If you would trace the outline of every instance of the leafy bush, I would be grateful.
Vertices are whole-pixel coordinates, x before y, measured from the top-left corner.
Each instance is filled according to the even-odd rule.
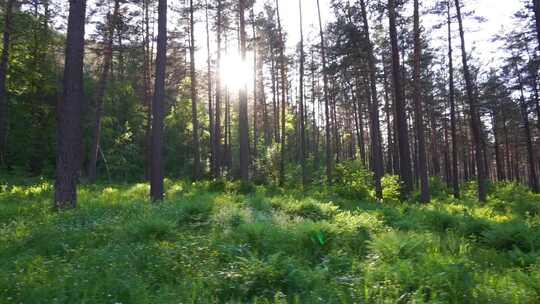
[[[491,227],[488,221],[484,219],[472,217],[473,216],[465,216],[460,219],[458,231],[462,234],[467,237],[472,237],[476,238],[480,237]]]
[[[442,210],[425,210],[421,213],[423,214],[422,224],[429,229],[439,232],[444,232],[450,229],[454,229],[458,227],[459,223],[458,218]]]
[[[171,237],[175,228],[174,223],[163,219],[157,218],[147,218],[143,219],[137,220],[128,225],[126,231],[129,239],[135,241],[142,241],[163,240]]]
[[[433,197],[444,198],[448,196],[449,190],[447,185],[441,178],[437,177],[430,177],[429,180],[429,187],[430,193]]]
[[[212,215],[212,222],[215,229],[222,230],[228,230],[236,228],[242,224],[247,223],[252,221],[252,215],[249,209],[243,208],[235,204],[228,203],[226,204],[221,204],[215,209],[217,209]]]
[[[316,221],[332,218],[338,211],[338,207],[330,203],[321,204],[311,199],[306,199],[298,201],[293,200],[282,202],[274,202],[274,206],[283,210],[289,214],[294,216],[298,216],[306,219],[310,219]]]
[[[517,248],[525,252],[531,251],[539,247],[540,235],[538,231],[531,229],[524,223],[515,221],[510,221],[508,222],[500,223],[495,225],[489,230],[485,231],[482,235],[482,240],[484,244],[498,250],[510,250]]]
[[[373,174],[362,165],[360,161],[357,160],[353,161],[340,162],[336,167],[335,178],[336,179],[335,184],[336,192],[344,197],[351,199],[362,200],[369,198],[373,187]]]
[[[175,214],[178,225],[191,224],[198,224],[203,223],[209,220],[213,207],[211,200],[203,196],[204,199],[184,201],[180,202],[176,211]]]
[[[511,211],[520,216],[532,216],[540,214],[540,195],[532,193],[527,187],[516,183],[499,183],[497,187],[493,191],[488,203],[491,206],[496,210],[500,212],[506,212]]]
[[[381,180],[382,187],[383,193],[383,202],[391,204],[396,204],[400,202],[401,194],[401,182],[398,175],[385,175]]]
[[[418,258],[425,253],[429,244],[429,239],[427,236],[418,234],[409,234],[397,231],[392,231],[384,233],[378,235],[368,242],[368,247],[370,250],[370,256],[375,259],[381,259],[387,261],[391,261],[395,259],[409,259]]]

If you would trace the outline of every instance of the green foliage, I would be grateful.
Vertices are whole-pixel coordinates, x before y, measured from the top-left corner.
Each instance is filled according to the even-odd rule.
[[[425,236],[392,231],[391,232],[380,234],[376,238],[369,242],[369,247],[373,258],[386,260],[403,259],[413,259],[426,252],[429,239]]]
[[[401,182],[398,175],[386,175],[381,179],[381,183],[383,190],[383,202],[391,204],[396,204],[400,202],[401,192]]]
[[[504,213],[509,212],[513,212],[521,216],[529,215],[530,216],[540,215],[540,204],[537,203],[540,201],[540,194],[534,194],[526,187],[517,183],[501,183],[495,187],[490,196],[489,204],[494,207],[498,211]]]
[[[364,200],[369,198],[373,187],[373,174],[363,166],[359,160],[340,162],[335,169],[335,183],[336,192],[347,198],[359,200]]]
[[[148,199],[149,186],[145,184],[103,185],[84,186],[79,189],[79,209],[58,213],[51,210],[52,184],[46,180],[0,176],[0,259],[0,302],[42,303],[47,302],[80,303],[175,303],[179,300],[190,303],[521,303],[534,303],[539,299],[540,219],[514,205],[513,198],[526,201],[536,198],[533,193],[513,193],[521,188],[504,184],[493,189],[489,202],[481,207],[468,200],[436,200],[430,205],[405,204],[383,204],[335,195],[331,189],[315,188],[307,192],[252,186],[250,192],[242,191],[240,183],[223,180],[196,182],[166,180],[167,198],[160,204],[151,204]]]
[[[484,243],[488,246],[492,247],[498,250],[510,250],[516,248],[518,248],[523,251],[527,252],[538,249],[540,246],[540,231],[537,229],[531,229],[524,222],[510,221],[494,225],[491,229],[486,231],[482,234]]]

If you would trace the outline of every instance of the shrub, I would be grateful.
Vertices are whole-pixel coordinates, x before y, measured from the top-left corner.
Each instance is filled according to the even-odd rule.
[[[315,200],[309,199],[298,201],[292,201],[288,202],[281,207],[284,211],[294,216],[299,216],[303,218],[308,219],[315,221],[323,220],[332,218],[338,211],[338,207],[330,203],[323,204],[317,203]]]
[[[160,218],[152,217],[143,219],[137,220],[128,225],[126,230],[128,238],[133,241],[142,241],[159,240],[163,240],[171,237],[175,228],[174,223]]]
[[[203,196],[196,201],[192,200],[184,201],[179,204],[179,207],[176,212],[176,218],[178,225],[189,224],[201,224],[209,220],[213,207],[212,201],[208,195],[207,196]]]
[[[430,192],[433,197],[444,198],[448,197],[449,190],[447,185],[441,178],[437,177],[430,177],[429,180],[429,188]]]
[[[538,247],[539,235],[538,231],[531,229],[524,223],[515,221],[508,221],[510,222],[505,222],[494,225],[491,229],[482,233],[482,239],[483,243],[490,247],[500,250],[511,250],[516,247],[525,252],[528,252]]]
[[[212,218],[213,227],[220,231],[234,229],[242,224],[250,222],[252,219],[252,215],[249,209],[242,208],[237,205],[229,203],[230,204],[220,204],[217,209],[212,215],[211,220]]]
[[[424,235],[394,231],[383,233],[376,236],[370,241],[368,243],[368,247],[370,251],[370,257],[377,259],[381,259],[385,261],[391,261],[397,259],[410,259],[419,257],[426,252],[429,239]]]
[[[437,232],[444,232],[449,229],[453,229],[458,227],[459,223],[458,219],[454,216],[442,210],[422,210],[423,218],[423,223],[428,229],[433,230]]]
[[[473,238],[481,237],[490,227],[489,222],[483,219],[477,218],[468,215],[461,218],[459,225],[458,231],[463,235],[467,237],[475,237]]]
[[[532,193],[528,188],[520,184],[514,183],[499,183],[498,187],[496,187],[492,194],[488,203],[496,210],[500,212],[506,212],[511,211],[520,216],[540,215],[540,204],[537,203],[540,201],[540,195]]]
[[[370,198],[370,191],[372,191],[373,178],[373,174],[362,165],[360,161],[356,160],[357,161],[348,161],[339,163],[336,167],[335,174],[336,182],[336,192],[346,198],[360,200]]]
[[[401,183],[398,175],[384,175],[381,181],[383,193],[383,202],[391,204],[396,204],[400,202],[401,192]]]

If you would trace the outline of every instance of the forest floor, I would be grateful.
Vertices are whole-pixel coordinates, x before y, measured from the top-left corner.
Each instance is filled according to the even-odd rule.
[[[480,205],[474,201],[472,191],[459,201],[442,194],[429,205],[363,202],[343,198],[326,189],[314,188],[305,194],[298,191],[256,187],[244,192],[237,184],[204,182],[193,184],[182,181],[166,181],[167,199],[160,204],[149,204],[147,184],[129,184],[82,186],[79,191],[79,209],[59,213],[51,210],[53,191],[51,181],[5,178],[0,181],[0,303],[426,303],[540,303],[540,198],[511,183],[492,188],[488,204]]]

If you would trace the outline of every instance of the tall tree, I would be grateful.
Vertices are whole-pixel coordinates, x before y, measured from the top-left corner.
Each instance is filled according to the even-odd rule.
[[[97,177],[97,162],[100,145],[102,122],[103,111],[105,91],[109,80],[109,74],[111,69],[113,48],[114,36],[115,28],[117,27],[119,10],[120,6],[119,0],[114,0],[114,7],[112,15],[108,13],[106,16],[106,22],[107,28],[105,38],[103,54],[103,59],[101,75],[95,92],[95,102],[96,106],[95,113],[95,119],[93,129],[93,134],[88,165],[87,168],[87,173],[89,182],[94,182]]]
[[[532,0],[533,2],[533,7],[535,18],[535,22],[536,34],[539,45],[540,48],[540,0]]]
[[[417,146],[418,148],[418,173],[420,178],[421,190],[420,202],[425,203],[430,202],[430,197],[428,176],[426,155],[425,140],[422,99],[421,76],[421,52],[419,6],[419,0],[414,0],[414,55],[413,62],[414,60],[413,82],[414,80],[413,92],[415,119],[416,134],[418,142]]]
[[[467,56],[461,9],[459,0],[455,0],[455,4],[459,28],[461,44],[462,60],[463,72],[465,80],[466,88],[467,101],[469,105],[470,109],[471,128],[475,153],[475,157],[477,173],[478,187],[478,197],[481,202],[485,202],[487,198],[486,179],[486,175],[484,165],[484,161],[482,149],[482,138],[481,123],[476,99],[474,91],[474,85],[470,73]]]
[[[524,92],[523,83],[521,72],[518,68],[516,63],[514,61],[516,73],[518,78],[518,85],[520,93],[520,109],[524,127],[523,130],[525,134],[527,151],[529,175],[528,179],[531,190],[537,193],[540,192],[536,170],[536,162],[529,120],[529,111]]]
[[[365,2],[365,0],[360,0],[364,31],[366,36],[367,50],[368,50],[367,59],[369,72],[370,92],[371,99],[370,106],[371,139],[373,167],[375,188],[377,197],[382,199],[382,192],[381,179],[384,172],[383,156],[381,135],[380,131],[379,110],[378,96],[376,86],[377,79],[376,74],[375,55],[374,57],[373,45],[371,41],[367,12]]]
[[[217,177],[220,173],[221,163],[222,159],[221,136],[221,96],[222,91],[221,82],[221,77],[217,74],[216,81],[215,112],[214,127],[212,147],[213,152],[212,165],[212,176]],[[217,48],[216,71],[220,72],[221,66],[221,44],[222,40],[221,36],[222,28],[222,15],[223,7],[222,0],[217,0],[217,20],[216,22]]]
[[[249,133],[247,101],[247,84],[243,83],[239,93],[239,127],[240,149],[240,174],[243,182],[249,182]],[[245,13],[246,5],[245,0],[239,0],[238,4],[240,28],[240,49],[242,62],[246,62],[246,46]]]
[[[280,150],[280,161],[279,180],[279,184],[283,187],[285,180],[285,155],[286,133],[285,122],[286,124],[286,107],[287,103],[286,99],[287,91],[286,61],[284,53],[285,46],[285,42],[282,29],[281,22],[279,6],[279,0],[276,0],[276,8],[278,27],[279,42],[280,62],[281,90],[281,127]]]
[[[151,155],[151,198],[154,203],[163,200],[164,193],[163,178],[164,180],[163,169],[163,140],[164,118],[165,83],[167,40],[167,0],[159,0],[158,5],[158,32],[157,43],[156,66],[154,90],[154,96],[152,106],[153,117],[152,122],[152,136],[151,140],[152,144]]]
[[[6,84],[6,79],[8,71],[9,52],[11,40],[12,13],[15,0],[8,0],[5,2],[4,15],[4,26],[2,46],[2,51],[0,61],[0,166],[7,166],[7,141],[8,119],[8,106]]]
[[[193,0],[190,0],[190,5],[189,9],[190,17],[190,76],[191,82],[190,86],[192,123],[193,163],[193,179],[198,181],[201,177],[200,145],[199,142],[199,123],[197,113],[198,94],[197,91],[197,80],[195,60],[195,36],[194,5]]]
[[[143,103],[146,113],[144,147],[145,157],[145,179],[149,181],[151,177],[151,167],[152,161],[151,154],[152,138],[151,140],[152,112],[151,80],[151,67],[152,63],[150,43],[151,39],[150,34],[150,17],[149,8],[151,0],[143,0],[144,32],[143,45],[144,43],[143,49],[144,55],[143,62],[144,66],[143,71],[143,82],[144,98]]]
[[[205,0],[205,23],[206,37],[207,59],[207,86],[208,108],[208,114],[209,124],[208,128],[210,136],[209,140],[210,146],[210,169],[213,173],[214,160],[216,152],[214,148],[214,118],[214,114],[212,98],[213,91],[212,80],[211,57],[210,37],[210,33],[209,26],[210,28],[209,17],[209,5],[208,0]]]
[[[398,44],[398,40],[396,26],[396,0],[388,0],[389,27],[392,53],[392,73],[394,88],[394,98],[395,102],[394,111],[397,133],[397,137],[399,152],[400,176],[403,182],[403,196],[409,196],[413,186],[411,162],[406,110],[402,83],[402,74],[400,62],[400,52]]]
[[[58,140],[56,170],[55,195],[55,208],[60,209],[76,208],[77,203],[77,182],[81,161],[80,155],[82,144],[82,132],[81,125],[82,105],[84,96],[83,81],[84,41],[85,26],[86,0],[70,0],[66,46],[65,64],[63,80],[64,84],[63,98],[58,102]]]
[[[302,185],[305,187],[307,184],[306,152],[305,124],[304,97],[304,64],[305,60],[304,45],[303,26],[302,9],[301,0],[299,0],[299,11],[300,33],[300,52],[299,91],[299,96],[300,128],[300,147],[302,174]]]
[[[458,140],[457,136],[456,119],[455,91],[454,82],[453,54],[452,39],[452,29],[451,25],[452,21],[451,14],[451,1],[447,0],[447,28],[448,34],[448,57],[449,89],[450,115],[451,130],[452,144],[452,181],[453,195],[456,199],[460,197],[459,181],[458,160],[458,149],[457,144]]]
[[[328,184],[331,185],[332,183],[332,140],[331,135],[330,114],[328,88],[327,61],[326,54],[326,50],[322,22],[320,6],[320,2],[321,1],[317,0],[317,4],[319,27],[320,45],[320,49],[322,62],[323,84],[324,103],[325,111],[325,120],[326,154],[326,175]]]
[[[257,25],[255,17],[254,7],[252,5],[251,9],[252,31],[252,39],[253,61],[253,111],[252,115],[253,121],[253,145],[252,152],[253,158],[252,160],[254,173],[256,170],[256,163],[257,155],[258,147],[257,149],[258,135],[257,121],[258,115],[258,98],[261,98],[258,95],[258,76],[257,78],[258,63],[257,56],[258,58],[257,29],[256,31]],[[262,90],[260,94],[262,97]]]

